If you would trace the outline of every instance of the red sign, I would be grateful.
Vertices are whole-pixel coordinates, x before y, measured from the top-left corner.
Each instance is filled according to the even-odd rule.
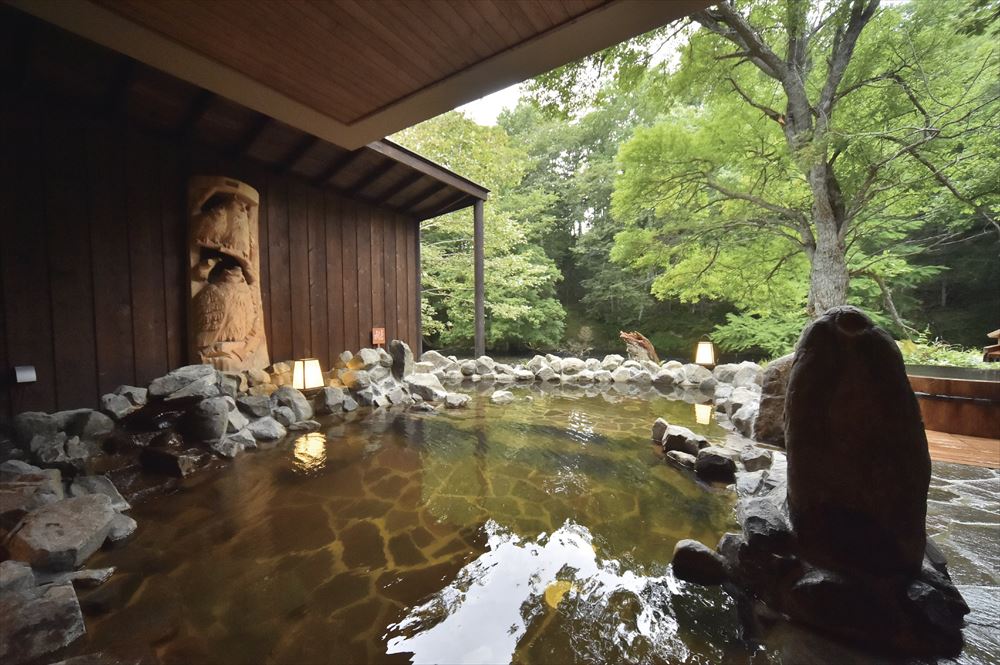
[[[378,346],[384,345],[386,343],[385,330],[384,328],[372,328],[372,344]]]

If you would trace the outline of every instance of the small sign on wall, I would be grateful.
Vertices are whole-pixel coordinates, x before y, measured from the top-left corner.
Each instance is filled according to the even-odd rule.
[[[371,333],[372,337],[372,344],[375,346],[383,346],[386,342],[385,328],[373,328]]]

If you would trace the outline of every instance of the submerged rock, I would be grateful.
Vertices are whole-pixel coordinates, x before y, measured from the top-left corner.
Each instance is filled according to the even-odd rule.
[[[690,471],[694,471],[696,463],[696,456],[688,453],[677,450],[670,450],[665,452],[665,456],[668,461],[679,467]]]
[[[446,408],[453,409],[466,407],[471,398],[468,395],[460,393],[449,393],[445,400],[445,404]]]
[[[502,405],[508,404],[514,401],[514,396],[511,392],[502,390],[495,390],[490,397],[491,402],[495,404]]]
[[[887,573],[916,575],[920,570],[926,544],[925,523],[931,460],[917,402],[909,383],[899,349],[891,337],[855,307],[837,307],[828,311],[803,332],[789,379],[785,416],[790,517],[806,559],[835,571],[881,571]]]

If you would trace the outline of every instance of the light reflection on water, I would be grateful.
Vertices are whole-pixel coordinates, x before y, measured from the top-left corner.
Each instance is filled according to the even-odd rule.
[[[676,619],[664,613],[663,594],[651,594],[653,588],[668,594],[677,593],[681,586],[668,574],[648,577],[623,568],[618,561],[599,561],[589,529],[569,521],[550,535],[541,534],[535,539],[523,539],[491,520],[483,527],[488,535],[487,551],[460,571],[453,582],[411,611],[400,621],[388,627],[387,653],[412,653],[413,664],[450,663],[509,663],[532,624],[545,625],[558,612],[571,621],[586,607],[586,614],[593,614],[596,608],[607,608],[610,596],[621,591],[641,600],[641,610],[633,617],[615,616],[618,625],[608,625],[602,639],[612,642],[601,650],[606,654],[616,650],[624,656],[640,636],[658,647],[658,657],[683,661],[689,653],[683,642],[674,639],[679,628]],[[655,608],[648,600],[654,597],[661,601]],[[557,594],[546,593],[555,587]]]
[[[326,464],[327,456],[326,452],[327,440],[325,436],[317,432],[312,432],[299,436],[294,442],[293,453],[295,469],[302,472],[313,472],[319,470]]]

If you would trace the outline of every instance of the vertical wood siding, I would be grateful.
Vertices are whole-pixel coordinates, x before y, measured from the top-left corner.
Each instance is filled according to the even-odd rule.
[[[401,338],[416,346],[417,221],[398,213],[337,195],[246,160],[231,161],[203,148],[189,148],[127,128],[69,126],[51,117],[7,112],[0,114],[0,238],[0,367],[35,365],[39,382],[12,390],[0,389],[0,418],[22,411],[96,407],[100,396],[121,384],[143,384],[188,360],[186,180],[194,174],[221,174],[247,181],[262,194],[259,221],[262,297],[271,361],[315,356],[328,368],[341,351],[370,344],[371,327],[386,327],[387,338]]]

